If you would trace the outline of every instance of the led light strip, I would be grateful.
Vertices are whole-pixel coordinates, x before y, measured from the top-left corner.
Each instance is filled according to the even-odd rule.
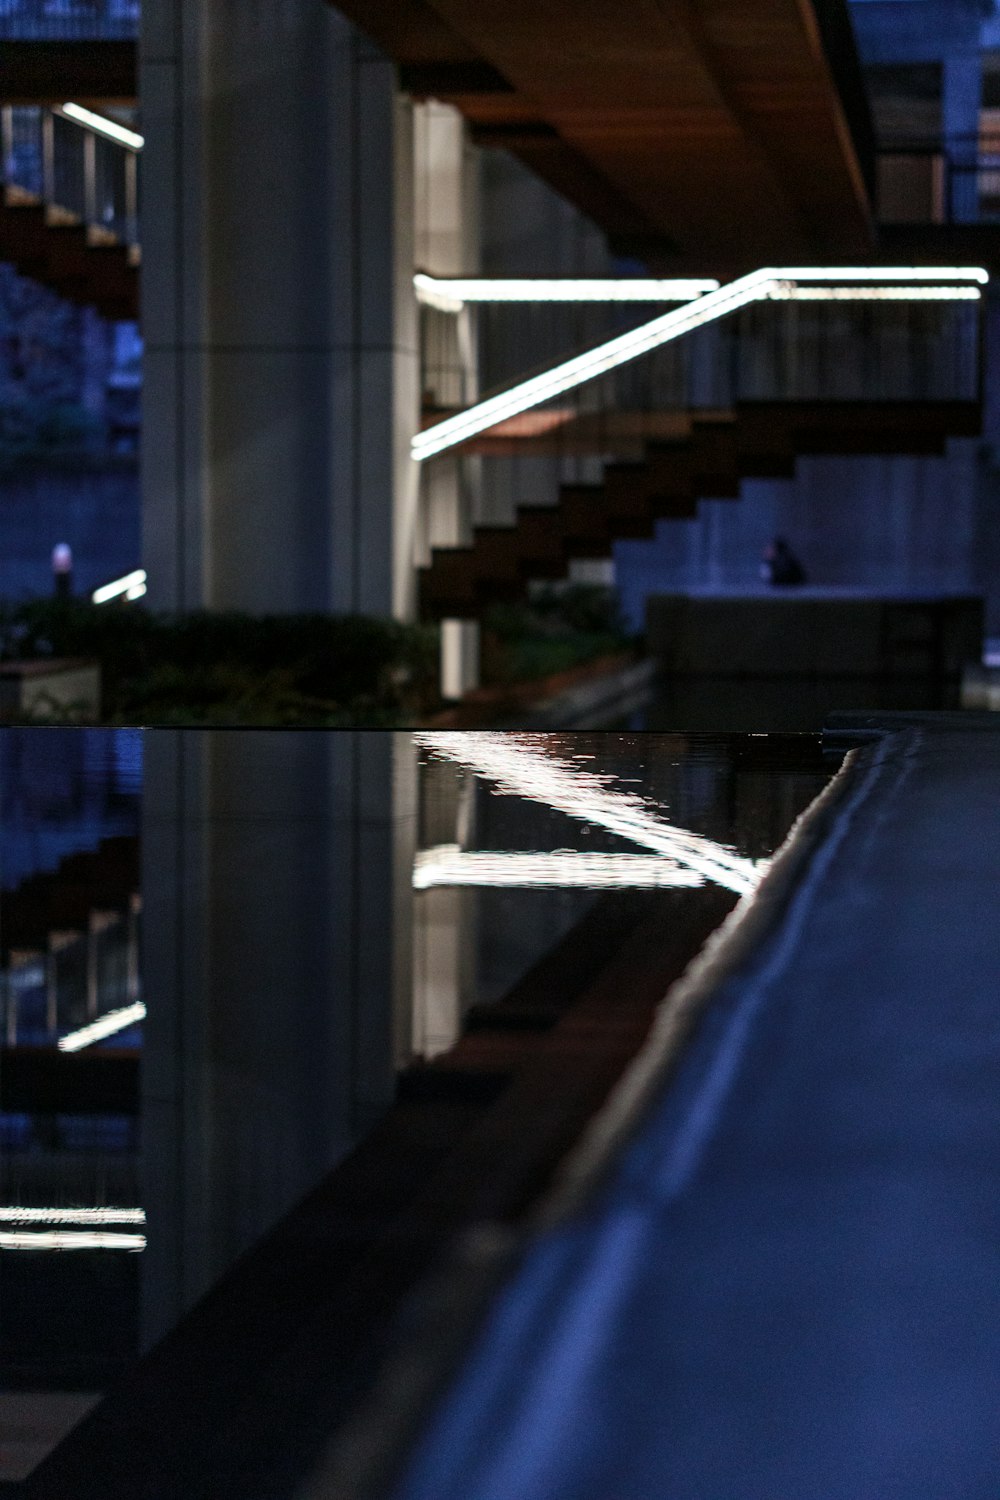
[[[74,103],[64,103],[56,112],[94,132],[103,136],[126,148],[137,152],[142,150],[144,143],[143,136],[101,115]]]
[[[642,798],[609,785],[611,778],[580,769],[571,762],[548,755],[544,736],[495,732],[432,732],[417,733],[415,743],[492,781],[500,791],[541,803],[580,821],[598,826],[662,855],[741,895],[753,890],[761,878],[767,862],[755,862],[706,837],[661,821]]]
[[[138,1252],[146,1249],[146,1236],[139,1234],[78,1230],[15,1231],[0,1231],[0,1250],[53,1251],[107,1249],[114,1249]]]
[[[91,603],[101,604],[123,596],[128,600],[133,600],[143,596],[147,590],[147,575],[145,569],[137,569],[93,591],[91,595]]]
[[[981,300],[981,290],[976,286],[901,286],[883,287],[861,286],[812,287],[781,284],[769,293],[769,300],[823,301],[828,300],[857,301],[951,301],[955,300],[976,301]]]
[[[544,302],[579,303],[654,302],[689,301],[720,287],[718,280],[686,278],[659,279],[647,278],[441,278],[419,273],[413,277],[418,300],[455,312],[467,303],[527,303]]]
[[[55,1224],[144,1224],[146,1220],[145,1211],[140,1208],[91,1207],[87,1208],[69,1208],[10,1206],[0,1206],[0,1222],[20,1224],[36,1223]]]
[[[144,1019],[147,1013],[144,1002],[137,1002],[129,1006],[108,1012],[93,1022],[58,1039],[58,1050],[65,1052],[74,1052],[114,1034]]]
[[[564,850],[546,852],[464,851],[457,845],[443,845],[416,854],[412,884],[415,890],[459,886],[541,888],[650,888],[673,887],[695,888],[705,884],[701,874],[681,865],[672,857]]]
[[[844,268],[790,267],[757,270],[666,314],[530,378],[431,426],[414,437],[410,450],[414,459],[421,462],[449,449],[509,418],[577,387],[691,331],[730,314],[751,303],[772,298],[792,300],[799,294],[798,282],[903,283],[919,287],[922,300],[930,282],[946,301],[960,283],[986,284],[989,274],[980,267],[848,267]],[[905,288],[889,287],[892,300],[899,300]],[[872,286],[864,286],[860,294],[866,301],[873,296]]]

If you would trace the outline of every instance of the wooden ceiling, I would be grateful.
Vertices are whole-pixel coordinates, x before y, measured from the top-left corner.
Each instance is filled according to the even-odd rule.
[[[621,252],[637,254],[656,269],[728,276],[765,263],[844,261],[868,255],[873,247],[870,208],[858,145],[849,126],[842,58],[831,61],[829,14],[839,7],[851,53],[845,0],[822,0],[824,32],[810,0],[336,0],[339,8],[400,64],[402,86],[419,97],[437,97],[458,106],[481,144],[506,147],[598,222]]]

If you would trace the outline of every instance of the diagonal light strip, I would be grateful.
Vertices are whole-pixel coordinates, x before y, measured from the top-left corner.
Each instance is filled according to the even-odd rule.
[[[666,855],[640,855],[570,850],[542,851],[463,851],[459,845],[442,845],[416,853],[412,883],[415,890],[461,886],[535,888],[696,888],[705,883],[701,874]]]
[[[74,1052],[117,1033],[144,1019],[147,1013],[145,1004],[141,1001],[128,1006],[108,1012],[94,1021],[59,1038],[57,1044],[59,1050],[65,1052]]]
[[[872,299],[870,284],[879,283],[918,287],[933,286],[942,300],[949,298],[958,283],[986,284],[989,275],[982,267],[789,267],[760,269],[570,359],[434,424],[413,438],[410,451],[414,459],[422,462],[463,442],[503,420],[538,405],[625,364],[699,327],[727,316],[752,303],[774,297],[789,301],[798,294],[797,282],[863,283],[863,300]],[[889,288],[893,301],[901,298],[899,286]],[[928,295],[921,290],[920,301]]]
[[[122,596],[128,599],[139,597],[146,592],[147,575],[145,570],[140,568],[133,571],[94,590],[91,594],[91,603],[101,604]]]
[[[763,866],[704,836],[661,822],[642,798],[610,787],[610,778],[583,770],[574,764],[545,753],[546,736],[492,732],[467,732],[430,731],[415,734],[416,743],[437,755],[468,768],[494,782],[500,791],[544,804],[575,819],[598,826],[674,860],[710,880],[742,895],[754,889],[762,876]]]
[[[143,136],[93,111],[74,103],[64,103],[56,112],[65,116],[74,122],[128,149],[136,152],[141,151],[144,145]]]

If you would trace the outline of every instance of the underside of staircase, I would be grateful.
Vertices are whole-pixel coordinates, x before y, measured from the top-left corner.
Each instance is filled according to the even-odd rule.
[[[981,409],[977,401],[908,401],[892,402],[754,402],[723,410],[663,414],[662,422],[639,413],[632,427],[645,433],[663,431],[644,441],[641,458],[605,463],[601,483],[561,485],[555,505],[518,507],[515,524],[476,527],[471,546],[434,548],[429,565],[420,571],[420,608],[425,619],[477,618],[492,604],[522,596],[529,581],[563,578],[573,558],[608,558],[616,540],[652,538],[658,520],[693,518],[702,498],[738,498],[743,479],[792,477],[798,457],[806,455],[941,454],[949,437],[974,436],[980,431]],[[588,433],[563,430],[559,433],[559,450],[545,442],[489,436],[468,445],[468,451],[530,453],[587,451]],[[620,414],[622,427],[628,427],[628,414]]]
[[[83,224],[78,217],[52,205],[21,188],[7,184],[0,199],[0,258],[14,265],[17,270],[79,305],[92,305],[104,316],[115,321],[138,318],[138,247],[128,248],[107,230]]]

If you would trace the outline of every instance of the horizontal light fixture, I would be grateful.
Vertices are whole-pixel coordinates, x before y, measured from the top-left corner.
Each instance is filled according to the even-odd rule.
[[[146,592],[147,576],[145,569],[137,569],[91,592],[91,603],[100,604],[123,596],[127,599],[137,598]]]
[[[139,151],[144,147],[144,137],[108,118],[75,103],[64,103],[59,112],[67,118],[101,135],[130,150]]]
[[[762,268],[702,296],[694,302],[675,309],[434,424],[415,436],[410,449],[414,459],[421,462],[456,446],[507,419],[576,388],[698,328],[733,313],[754,302],[770,298],[795,299],[801,289],[795,284],[806,282],[805,297],[814,294],[808,283],[862,283],[858,299],[869,300],[872,283],[898,284],[895,301],[903,297],[905,287],[919,288],[915,300],[925,300],[930,285],[944,301],[962,284],[986,284],[989,275],[982,267],[790,267]]]
[[[144,1019],[147,1014],[144,1002],[137,1002],[129,1006],[108,1012],[93,1022],[59,1038],[57,1045],[61,1052],[75,1052],[117,1033]]]
[[[777,285],[769,294],[769,300],[836,301],[950,301],[954,300],[979,301],[982,295],[979,286],[954,286],[944,285],[922,286],[904,284],[893,286],[802,286],[791,283]]]
[[[547,852],[493,851],[464,851],[457,845],[445,845],[416,853],[413,880],[414,890],[457,886],[537,888],[626,888],[699,887],[704,884],[703,876],[669,857],[566,850]]]
[[[138,1252],[146,1249],[146,1238],[143,1234],[82,1230],[46,1230],[40,1231],[0,1231],[0,1250],[41,1251],[60,1251],[110,1249]]]
[[[458,310],[467,303],[560,303],[672,302],[688,301],[719,288],[719,280],[686,278],[490,278],[484,277],[446,278],[419,273],[413,277],[418,300],[450,310]]]
[[[145,1211],[140,1208],[118,1208],[112,1207],[66,1208],[23,1206],[0,1206],[0,1223],[27,1224],[31,1223],[88,1225],[101,1224],[144,1224],[146,1220]]]
[[[540,803],[583,823],[602,828],[669,859],[701,876],[741,895],[754,889],[762,876],[762,866],[711,839],[663,821],[645,799],[615,788],[612,777],[596,774],[548,753],[546,736],[502,732],[464,732],[432,731],[415,734],[416,744],[491,781],[500,792]]]

